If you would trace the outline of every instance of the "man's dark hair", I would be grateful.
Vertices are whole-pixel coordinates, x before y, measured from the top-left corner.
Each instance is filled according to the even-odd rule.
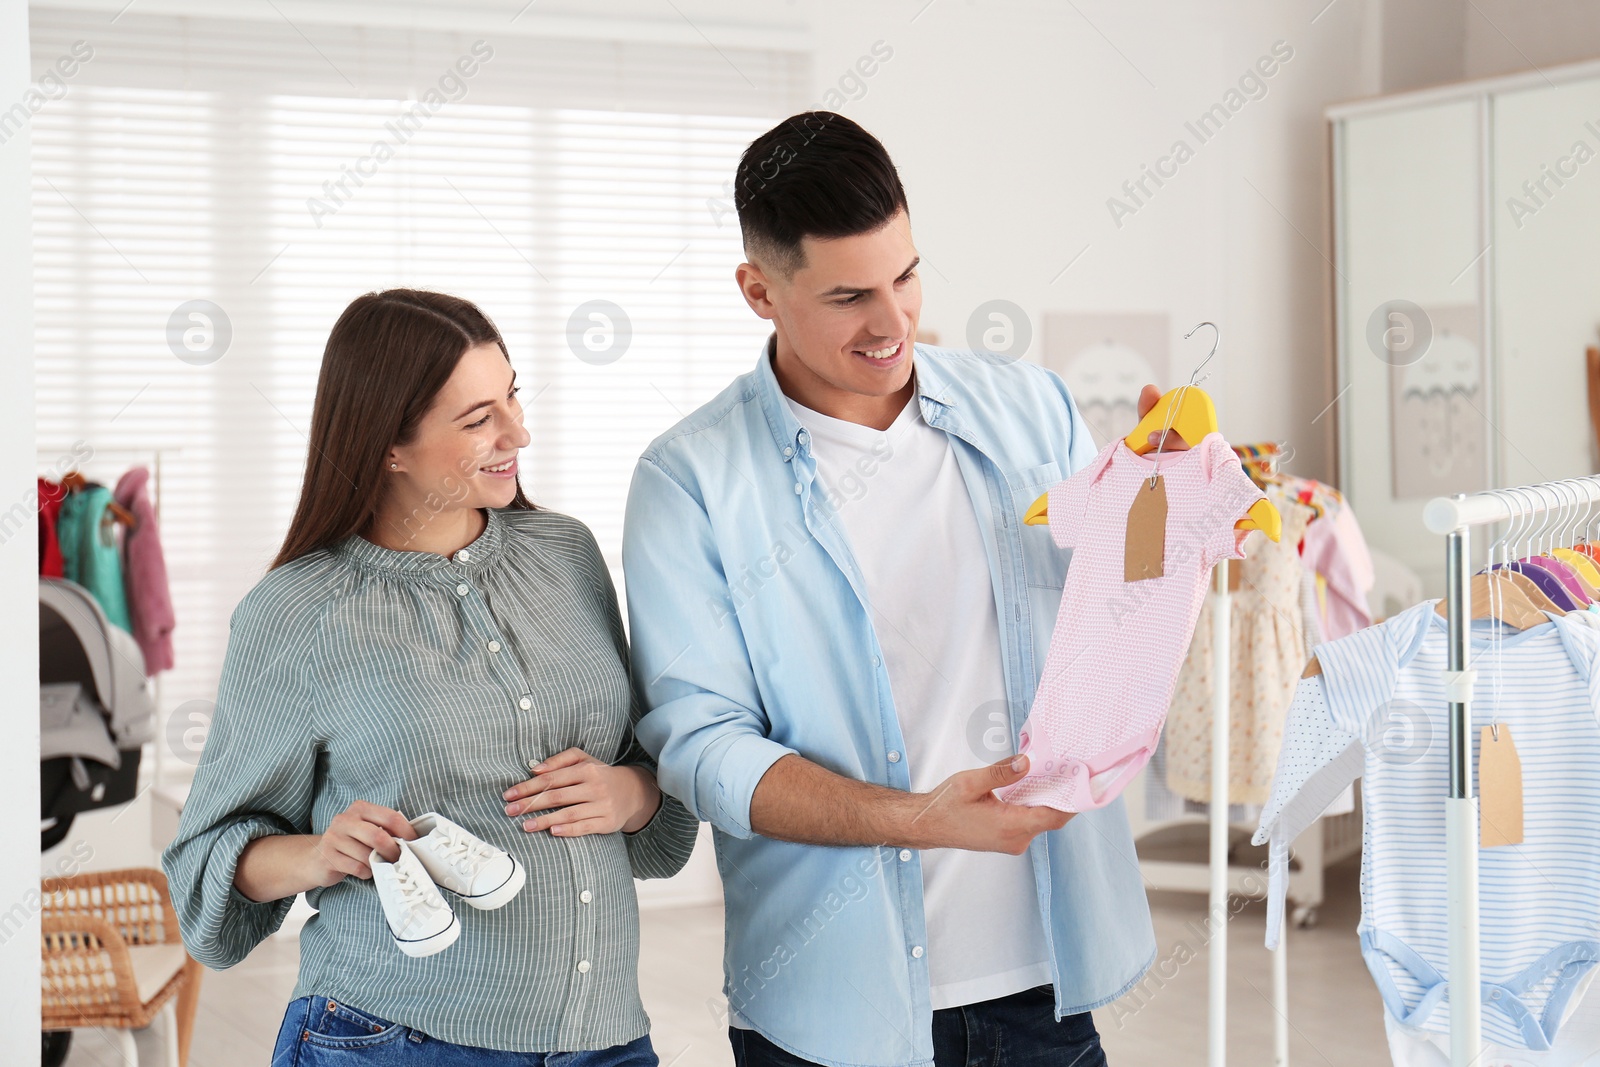
[[[896,168],[880,141],[849,118],[827,111],[807,111],[785,120],[749,144],[736,170],[734,197],[747,257],[764,268],[775,270],[787,278],[804,265],[802,237],[835,238],[874,232],[908,206]]]

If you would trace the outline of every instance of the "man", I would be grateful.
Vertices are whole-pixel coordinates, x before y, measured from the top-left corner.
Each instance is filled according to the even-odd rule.
[[[914,344],[921,297],[905,192],[883,145],[847,117],[815,111],[789,119],[750,144],[738,167],[735,196],[748,260],[736,269],[744,299],[775,328],[754,368],[654,442],[640,459],[629,494],[623,551],[635,673],[650,708],[637,732],[658,763],[660,786],[713,826],[726,906],[725,987],[734,1057],[740,1067],[816,1063],[839,1067],[944,1067],[972,1061],[1080,1065],[1105,1063],[1090,1012],[1137,983],[1156,953],[1148,908],[1122,803],[1079,815],[1002,803],[991,792],[1024,776],[1027,759],[1014,754],[1058,610],[1067,561],[1044,527],[1021,524],[1029,502],[1094,457],[1092,438],[1059,377],[1033,364]]]

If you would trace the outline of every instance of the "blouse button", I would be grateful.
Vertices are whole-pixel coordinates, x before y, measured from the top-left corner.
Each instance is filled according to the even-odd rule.
[[[921,958],[924,954],[924,949],[921,945],[912,947],[911,953],[914,958]]]
[[[899,854],[899,857],[902,862],[911,860],[911,854],[910,850],[902,849]]]
[[[498,653],[501,649],[501,644],[496,640],[490,640],[487,645],[488,650],[492,653]]]
[[[580,901],[586,904],[592,902],[592,893],[588,890],[582,890],[579,896]]]
[[[800,482],[795,483],[794,490],[797,495],[801,494],[803,491],[802,484]]]
[[[591,963],[587,960],[580,960],[577,965],[577,970],[581,973],[587,973],[591,968]]]
[[[463,596],[467,595],[469,591],[469,587],[465,584],[460,584],[455,588],[458,595]]]
[[[526,711],[531,708],[531,699],[525,696],[519,700],[518,704],[519,708]]]
[[[535,769],[541,761],[536,758],[530,758],[527,762],[529,770],[531,771]]]
[[[887,754],[887,758],[889,762],[894,763],[898,762],[901,757],[901,753],[896,750],[890,750]]]
[[[470,561],[470,549],[462,548],[456,555],[458,560],[462,562]]]

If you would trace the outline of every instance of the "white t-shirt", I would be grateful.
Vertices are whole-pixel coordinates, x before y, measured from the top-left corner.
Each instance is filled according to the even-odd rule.
[[[925,423],[915,395],[887,431],[829,417],[789,400],[796,417],[809,432],[825,507],[832,508],[861,570],[903,737],[912,791],[929,792],[955,772],[977,768],[1012,753],[996,602],[976,514],[947,434]],[[1004,996],[1051,981],[1036,885],[1029,856],[935,848],[921,852],[932,1008],[941,1009]]]

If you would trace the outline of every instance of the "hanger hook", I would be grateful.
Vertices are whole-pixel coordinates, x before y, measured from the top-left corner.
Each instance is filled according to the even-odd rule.
[[[1507,542],[1504,551],[1504,562],[1509,565],[1513,559],[1519,559],[1528,554],[1523,551],[1523,541],[1532,530],[1533,520],[1533,510],[1525,486],[1501,491],[1513,498],[1516,502],[1517,516],[1513,527],[1514,533],[1508,531]]]
[[[1205,358],[1195,369],[1189,381],[1189,385],[1197,385],[1210,375],[1201,376],[1201,372],[1216,354],[1220,345],[1220,330],[1215,323],[1208,320],[1198,324],[1182,337],[1186,340],[1203,327],[1211,327],[1215,335],[1212,347]]]
[[[1510,563],[1510,543],[1512,536],[1522,525],[1522,501],[1515,496],[1515,490],[1494,490],[1494,495],[1506,502],[1506,506],[1510,508],[1510,515],[1506,519],[1506,528],[1491,546],[1484,564],[1490,569],[1494,569],[1494,553],[1501,552],[1501,563]]]
[[[1587,543],[1592,541],[1597,516],[1595,506],[1597,499],[1593,494],[1596,487],[1594,478],[1585,478],[1586,493],[1589,497],[1590,510],[1586,515],[1583,527],[1583,542]]]
[[[1564,501],[1562,520],[1556,539],[1557,543],[1555,547],[1570,548],[1579,515],[1579,506],[1583,502],[1574,484],[1564,480],[1561,484],[1561,491]]]
[[[1537,492],[1542,509],[1542,518],[1540,524],[1534,534],[1532,546],[1534,550],[1532,554],[1539,555],[1548,554],[1541,550],[1540,546],[1552,518],[1551,513],[1552,507],[1548,494],[1550,490],[1548,483],[1539,483],[1529,488]]]

